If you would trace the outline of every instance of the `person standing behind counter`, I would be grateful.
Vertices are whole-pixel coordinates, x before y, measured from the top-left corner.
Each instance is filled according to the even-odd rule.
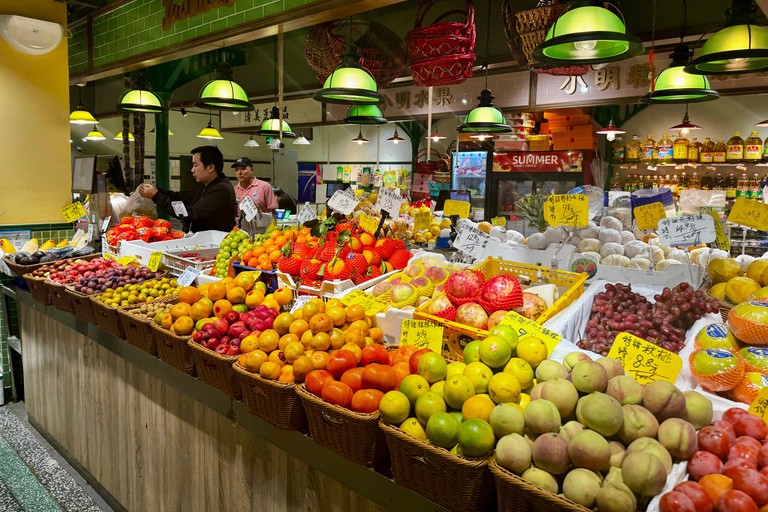
[[[276,219],[276,210],[278,206],[277,200],[269,183],[258,179],[253,176],[253,165],[251,160],[246,157],[238,159],[231,167],[235,169],[235,173],[238,183],[234,188],[238,204],[246,197],[250,197],[254,203],[262,213],[271,212],[272,219]],[[266,229],[267,225],[258,225],[257,231],[263,233]]]
[[[185,231],[198,232],[210,230],[230,231],[236,226],[237,205],[235,191],[223,171],[223,155],[216,146],[200,146],[190,152],[193,156],[193,165],[191,171],[197,183],[201,184],[202,188],[196,187],[194,191],[180,192],[165,190],[159,190],[151,184],[141,184],[138,190],[141,196],[150,199],[161,209],[170,215],[184,221]],[[182,202],[187,212],[186,216],[175,213],[173,205],[176,201]]]

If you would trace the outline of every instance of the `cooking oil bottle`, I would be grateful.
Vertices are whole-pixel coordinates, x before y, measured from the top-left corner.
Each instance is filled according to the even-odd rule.
[[[642,153],[641,162],[644,164],[651,164],[655,161],[654,158],[654,152],[656,141],[649,134],[642,144]]]
[[[611,190],[618,191],[622,190],[622,181],[621,177],[617,171],[613,176],[611,180],[610,187]]]
[[[691,191],[692,190],[700,189],[700,180],[697,173],[695,171],[691,177],[689,177],[688,183],[688,187]]]
[[[761,181],[758,173],[754,173],[752,178],[750,181],[750,190],[749,197],[755,199],[759,199],[761,196],[761,188],[760,183]]]
[[[642,145],[638,135],[633,135],[633,139],[627,143],[626,150],[625,161],[628,163],[636,163],[640,160],[642,149]]]
[[[682,172],[678,180],[678,183],[675,195],[679,197],[681,191],[686,190],[688,190],[689,186],[689,182],[685,172]]]
[[[688,147],[688,162],[698,162],[701,148],[702,144],[698,142],[695,136]]]
[[[709,176],[709,174],[705,171],[702,177],[701,182],[700,188],[703,190],[712,190],[713,184],[713,177]]]
[[[712,186],[712,190],[724,190],[725,186],[724,180],[721,172],[718,172],[715,178]]]
[[[698,161],[702,163],[713,163],[714,143],[710,139],[710,137],[706,137],[706,138],[700,149],[699,159]]]
[[[664,135],[658,144],[658,163],[664,164],[673,163],[674,159],[673,152],[673,141],[669,138],[667,134]],[[687,144],[686,146],[686,155],[687,153]]]
[[[621,137],[617,137],[612,145],[612,163],[624,163],[625,157],[625,148],[623,143]]]
[[[676,139],[674,140],[673,147],[673,158],[676,163],[685,163],[688,159],[689,146],[690,144],[689,140],[681,135]]]
[[[740,175],[737,186],[736,197],[749,197],[750,191],[750,181],[748,177],[746,172],[744,172]]]
[[[740,137],[740,133],[736,131],[728,142],[727,145],[727,152],[726,161],[729,163],[742,163],[744,156],[744,140]]]
[[[714,145],[713,160],[714,163],[725,163],[726,159],[727,147],[723,140],[724,139],[719,139],[717,143]]]
[[[762,161],[763,149],[762,142],[757,131],[752,131],[749,137],[746,139],[744,149],[744,159],[746,163],[758,163]]]
[[[733,172],[731,172],[728,177],[725,181],[724,187],[726,192],[726,199],[735,199],[737,190],[737,185],[738,187],[737,181]]]

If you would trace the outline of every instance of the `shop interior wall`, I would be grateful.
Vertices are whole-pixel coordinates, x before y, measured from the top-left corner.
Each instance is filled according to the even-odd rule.
[[[0,126],[0,138],[3,150],[0,219],[0,225],[9,225],[62,222],[61,208],[71,203],[71,176],[70,153],[67,147],[69,124],[68,60],[66,40],[53,51],[45,55],[37,56],[22,54],[0,39],[0,108],[5,120]],[[52,0],[1,0],[0,13],[21,15],[66,25],[66,4]]]

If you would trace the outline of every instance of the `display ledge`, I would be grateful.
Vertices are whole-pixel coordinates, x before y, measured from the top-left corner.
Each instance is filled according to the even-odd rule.
[[[199,380],[181,372],[157,358],[102,330],[95,325],[78,318],[73,314],[61,311],[51,306],[46,307],[34,300],[29,292],[17,289],[16,298],[20,302],[89,338],[152,376],[227,418],[256,435],[377,504],[390,510],[419,512],[424,511],[449,512],[447,509],[401,486],[386,476],[372,469],[354,463],[318,444],[309,436],[296,431],[283,431],[249,413],[242,402],[234,400]],[[91,474],[83,474],[87,480],[96,481]],[[82,465],[72,465],[83,473]],[[58,448],[58,443],[50,443]]]
[[[743,165],[749,167],[760,167],[764,166],[768,167],[768,163],[742,163],[738,164],[734,163],[706,163],[696,162],[673,163],[669,163],[649,164],[637,162],[638,163],[612,163],[613,166],[620,166],[621,171],[627,169],[621,169],[621,166],[655,167],[668,167],[683,166],[695,169],[700,166],[707,167],[735,167]],[[691,163],[695,164],[697,167],[690,167]]]

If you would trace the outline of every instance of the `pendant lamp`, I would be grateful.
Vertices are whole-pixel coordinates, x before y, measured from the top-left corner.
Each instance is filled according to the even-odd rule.
[[[488,140],[493,138],[493,135],[489,133],[477,133],[470,135],[470,138],[482,141]]]
[[[209,139],[213,139],[222,140],[223,138],[219,132],[214,128],[210,119],[209,120],[209,124],[208,122],[207,127],[202,130],[197,136],[198,138]]]
[[[120,111],[124,111],[150,113],[159,113],[163,111],[163,104],[161,99],[155,93],[143,88],[137,88],[126,91],[122,94],[116,107]]]
[[[352,139],[351,142],[356,143],[359,145],[366,144],[370,142],[362,136],[361,127],[360,128],[358,136]]]
[[[266,119],[265,120],[257,131],[257,135],[271,137],[280,137],[280,109],[275,105],[272,109],[270,118]],[[285,119],[282,120],[282,137],[296,138],[296,134],[291,131],[291,127]]]
[[[247,95],[242,87],[232,80],[234,73],[228,63],[222,61],[217,70],[217,78],[205,84],[201,90],[199,97],[194,104],[199,107],[223,111],[232,111],[234,112],[255,110],[253,104],[248,101]]]
[[[765,120],[758,123],[754,126],[759,127],[768,127],[768,120]]]
[[[246,147],[258,147],[260,146],[257,141],[253,138],[253,135],[251,135],[244,145]]]
[[[670,127],[670,130],[680,132],[680,136],[684,137],[688,136],[691,130],[695,130],[702,129],[702,127],[694,124],[689,121],[688,112],[688,108],[686,105],[686,111],[682,123],[674,126]]]
[[[169,128],[168,133],[168,135],[171,136],[175,135],[174,134]],[[155,128],[154,126],[150,131],[149,133],[156,133]]]
[[[653,86],[648,93],[640,98],[641,103],[659,103],[672,104],[681,103],[693,103],[711,101],[719,98],[719,93],[711,89],[709,81],[705,76],[689,74],[686,65],[689,61],[690,51],[686,44],[678,44],[671,55],[672,63],[658,75],[654,81]]]
[[[106,140],[106,137],[105,137],[100,133],[95,125],[94,125],[92,130],[85,138],[84,136],[84,140],[91,141],[99,141]]]
[[[282,144],[280,139],[276,137],[275,137],[268,143],[268,147],[273,150],[279,150]]]
[[[645,50],[639,39],[626,33],[626,28],[620,11],[615,7],[615,13],[604,7],[604,2],[600,1],[587,0],[573,3],[564,9],[547,33],[545,41],[534,49],[532,57],[541,63],[559,66],[596,64],[620,61],[640,54]]]
[[[430,139],[434,142],[445,139],[446,137],[439,133],[436,126],[435,126],[432,134],[425,136],[425,138],[429,138]]]
[[[752,0],[733,0],[730,8],[724,12],[727,19],[725,26],[709,38],[701,47],[698,56],[689,62],[684,68],[687,73],[702,75],[739,74],[758,72],[768,69],[768,29],[755,24],[755,14],[758,8],[752,4]]]
[[[597,134],[606,135],[609,142],[615,140],[615,136],[621,134],[625,134],[626,132],[614,126],[613,119],[611,119],[608,127],[601,129],[596,132]]]
[[[310,145],[310,142],[304,137],[303,132],[301,132],[299,137],[292,143],[295,145]]]
[[[388,122],[383,116],[379,108],[375,105],[354,105],[349,108],[346,116],[343,120],[344,123],[353,124],[384,124]]]
[[[369,72],[360,65],[360,55],[355,47],[351,45],[347,45],[342,56],[342,64],[334,70],[324,83],[323,88],[315,92],[312,99],[326,103],[356,105],[354,104],[376,105],[385,102],[384,96],[377,92],[377,84]]]
[[[114,137],[114,140],[118,140],[122,141],[123,139],[123,134],[124,133],[120,132]],[[129,132],[128,137],[129,142],[134,142],[135,140],[133,135]]]
[[[393,137],[388,138],[387,140],[392,142],[395,144],[397,144],[402,141],[405,141],[405,139],[399,136],[398,133],[397,129],[397,125],[395,125],[395,129]]]
[[[90,112],[86,110],[85,106],[82,103],[82,87],[78,87],[78,93],[79,97],[77,106],[75,110],[70,114],[70,124],[98,124],[98,122]]]

